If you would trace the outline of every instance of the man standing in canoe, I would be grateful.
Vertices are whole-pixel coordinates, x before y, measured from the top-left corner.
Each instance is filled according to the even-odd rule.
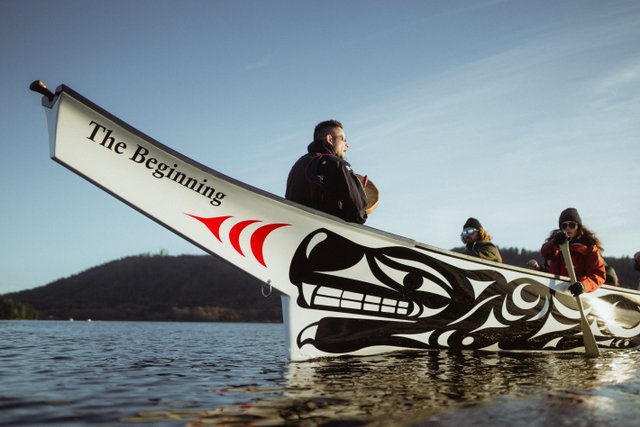
[[[315,127],[313,141],[307,147],[308,153],[302,156],[293,166],[288,176],[285,197],[289,200],[311,207],[341,218],[348,222],[365,223],[367,216],[367,198],[362,184],[345,158],[349,145],[346,138],[343,125],[338,120],[328,120],[320,123]]]

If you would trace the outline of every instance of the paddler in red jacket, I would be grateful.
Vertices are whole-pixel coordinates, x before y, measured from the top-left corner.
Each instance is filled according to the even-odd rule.
[[[606,279],[605,263],[601,255],[602,247],[601,243],[595,234],[582,225],[582,221],[576,208],[566,208],[559,216],[559,229],[553,231],[548,239],[541,247],[541,253],[545,260],[545,264],[549,266],[549,272],[553,274],[568,276],[568,272],[559,246],[568,240],[570,252],[576,275],[577,282],[570,285],[569,289],[574,296],[580,295],[581,293],[594,291],[604,284]]]

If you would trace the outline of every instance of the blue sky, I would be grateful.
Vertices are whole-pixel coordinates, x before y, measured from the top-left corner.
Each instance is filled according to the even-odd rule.
[[[332,117],[342,121],[351,144],[348,158],[357,172],[369,175],[381,192],[380,206],[366,224],[448,250],[459,245],[459,231],[468,216],[478,217],[499,246],[537,250],[566,206],[578,207],[584,223],[599,235],[609,256],[629,256],[640,249],[640,167],[640,1],[430,1],[333,1],[1,0],[0,5],[0,145],[4,154],[0,174],[2,244],[0,294],[35,287],[115,259],[140,253],[199,254],[203,252],[48,159],[47,127],[39,96],[26,90],[30,82],[40,78],[52,89],[64,83],[133,126],[186,155],[221,172],[281,196],[291,164],[304,152],[316,123]]]

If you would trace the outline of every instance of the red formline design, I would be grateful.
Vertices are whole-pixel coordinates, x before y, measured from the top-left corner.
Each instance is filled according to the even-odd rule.
[[[245,256],[240,246],[240,233],[248,226],[252,224],[258,222],[262,222],[258,220],[246,220],[238,223],[231,228],[229,235],[230,242],[233,247],[240,255]]]
[[[264,257],[263,249],[265,240],[271,232],[281,227],[291,225],[284,223],[272,223],[261,226],[253,232],[250,238],[250,248],[253,255],[260,264],[267,267]],[[240,235],[249,225],[263,221],[259,220],[245,220],[239,222],[232,226],[229,232],[229,241],[236,252],[245,257],[240,245]],[[186,213],[185,214],[199,221],[207,227],[217,240],[223,243],[220,233],[220,229],[223,222],[234,216],[224,216],[205,218]]]
[[[291,225],[290,224],[280,223],[276,223],[272,224],[267,224],[262,226],[255,231],[251,237],[250,242],[251,250],[255,257],[259,263],[266,267],[266,264],[264,260],[263,251],[264,242],[268,235],[273,231],[278,228]]]

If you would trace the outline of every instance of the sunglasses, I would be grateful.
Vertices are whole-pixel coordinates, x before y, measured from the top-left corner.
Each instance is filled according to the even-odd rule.
[[[567,229],[572,229],[572,230],[576,228],[577,227],[577,223],[573,222],[565,222],[561,224],[561,227],[563,230],[569,228]]]
[[[467,228],[463,230],[461,234],[463,236],[469,236],[473,234],[478,230],[474,228]]]

